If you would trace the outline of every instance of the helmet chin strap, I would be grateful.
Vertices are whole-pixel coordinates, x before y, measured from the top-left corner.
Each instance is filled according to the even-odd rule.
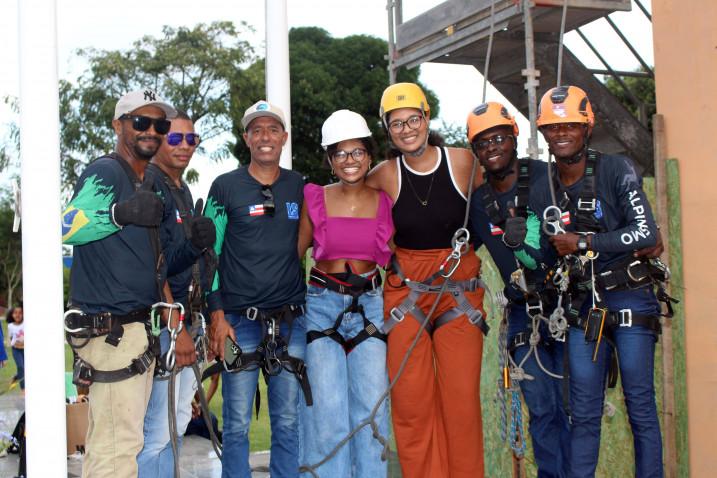
[[[512,153],[511,158],[507,165],[500,169],[495,171],[487,171],[486,174],[492,178],[499,180],[503,180],[508,176],[515,173],[514,165],[517,159],[517,151],[515,148]]]

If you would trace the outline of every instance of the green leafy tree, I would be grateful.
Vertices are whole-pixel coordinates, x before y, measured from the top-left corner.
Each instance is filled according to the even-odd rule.
[[[82,168],[89,161],[113,149],[116,137],[110,125],[117,99],[128,91],[149,86],[175,106],[188,112],[205,140],[230,130],[231,122],[229,86],[242,66],[254,60],[253,49],[240,35],[250,29],[244,22],[238,30],[231,22],[215,22],[210,24],[198,24],[193,28],[164,26],[161,38],[146,36],[134,42],[129,50],[106,51],[90,48],[79,50],[78,55],[86,60],[88,67],[75,84],[65,81],[60,82],[60,106],[63,185],[69,186],[75,183]],[[226,157],[231,150],[221,149],[210,153],[218,157]],[[189,171],[188,179],[196,178],[196,172]]]
[[[612,76],[606,76],[605,84],[609,91],[634,115],[646,124],[651,131],[652,117],[656,112],[656,107],[655,84],[654,78],[644,77],[626,77],[622,79],[625,84],[632,93],[643,104],[641,112],[639,106],[634,103],[625,90]],[[644,69],[638,69],[639,72],[644,72]],[[641,117],[645,114],[645,118]]]
[[[387,140],[379,118],[379,102],[384,89],[388,86],[387,62],[386,58],[387,44],[384,40],[364,35],[355,35],[342,38],[333,38],[325,30],[315,27],[292,28],[289,34],[290,55],[292,139],[292,166],[313,181],[322,184],[330,181],[329,169],[323,166],[324,152],[320,145],[322,124],[331,113],[339,109],[350,109],[363,115],[367,122],[379,147],[378,152],[387,151]],[[245,109],[265,96],[264,79],[264,60],[260,59],[239,74],[232,90],[234,133],[237,138],[234,151],[242,163],[249,162],[249,152],[242,140],[240,121]],[[397,81],[418,82],[418,69],[398,71]],[[432,118],[437,118],[439,111],[439,102],[434,93],[424,87],[431,109]]]
[[[12,205],[8,199],[10,195],[4,191],[5,200],[0,201],[0,286],[5,292],[5,297],[8,307],[14,305],[22,294],[17,292],[22,289],[22,241],[20,232],[15,233],[12,230],[14,219],[14,211]]]

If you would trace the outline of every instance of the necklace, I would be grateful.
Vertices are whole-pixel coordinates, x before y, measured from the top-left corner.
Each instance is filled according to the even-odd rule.
[[[432,189],[435,173],[439,166],[438,164],[431,174],[429,185],[425,198],[426,199],[421,199],[416,190],[410,178],[410,172],[407,166],[404,161],[404,165],[406,168],[406,178],[410,188],[413,194],[419,203],[424,207],[428,205]]]

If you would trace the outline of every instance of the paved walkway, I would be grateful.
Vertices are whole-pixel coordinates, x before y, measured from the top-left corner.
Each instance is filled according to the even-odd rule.
[[[181,478],[221,478],[221,463],[217,458],[209,440],[196,436],[186,436],[183,441],[180,459]],[[12,433],[24,409],[24,399],[16,390],[0,396],[0,433]],[[250,457],[250,464],[253,470],[252,478],[269,478],[268,468],[269,460],[269,451],[252,453]],[[18,469],[18,455],[10,454],[0,458],[0,478],[11,478],[16,476]],[[68,457],[68,478],[77,478],[81,477],[82,461],[82,455],[77,454]],[[395,453],[392,453],[389,462],[389,477],[401,477]]]

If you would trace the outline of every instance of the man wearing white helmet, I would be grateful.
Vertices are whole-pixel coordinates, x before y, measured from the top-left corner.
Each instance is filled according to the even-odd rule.
[[[322,141],[327,161],[338,181],[327,186],[307,184],[304,189],[304,199],[299,236],[299,257],[303,257],[309,246],[313,246],[313,257],[316,263],[311,271],[306,302],[307,349],[305,356],[315,405],[303,409],[304,464],[315,464],[324,458],[357,424],[366,419],[388,384],[386,361],[386,336],[381,331],[383,324],[383,301],[379,266],[385,267],[391,255],[389,244],[393,231],[391,212],[392,201],[386,193],[367,186],[365,181],[375,150],[370,131],[362,115],[348,110],[338,110],[322,124]],[[387,475],[387,463],[381,460],[383,446],[373,438],[370,427],[364,427],[330,460],[314,470],[319,477],[381,478]],[[388,410],[384,402],[375,418],[381,435],[388,435]]]

